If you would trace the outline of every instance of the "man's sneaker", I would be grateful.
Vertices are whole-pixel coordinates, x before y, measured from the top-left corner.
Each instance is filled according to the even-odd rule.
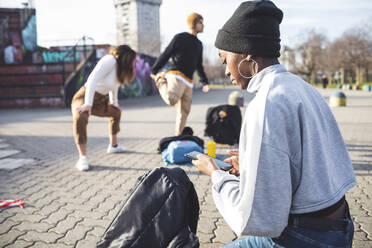
[[[123,147],[118,146],[114,147],[111,145],[109,145],[107,151],[107,153],[121,153],[125,152],[125,148]]]
[[[85,171],[89,170],[89,164],[88,160],[86,156],[81,156],[76,164],[76,168],[81,171]]]

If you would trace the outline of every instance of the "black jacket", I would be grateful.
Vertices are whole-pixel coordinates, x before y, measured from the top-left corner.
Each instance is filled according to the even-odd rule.
[[[158,153],[160,153],[165,149],[168,147],[169,143],[173,141],[184,140],[194,141],[196,143],[201,147],[203,148],[204,146],[204,141],[200,138],[196,136],[185,134],[186,135],[182,135],[176,136],[166,137],[160,140],[158,148],[157,147]]]
[[[158,72],[168,61],[171,57],[173,62],[169,69],[172,70],[177,70],[181,71],[184,75],[191,79],[193,78],[193,74],[196,69],[201,80],[199,81],[204,84],[208,84],[208,80],[204,70],[202,62],[203,50],[202,44],[198,38],[194,35],[185,32],[175,35],[174,37],[163,53],[159,57],[151,68],[151,72],[154,74],[158,73]]]
[[[161,167],[150,171],[138,179],[137,183],[132,189],[128,198],[119,212],[111,224],[105,232],[103,237],[97,245],[98,248],[109,247],[158,248],[163,248],[170,247],[175,248],[188,247],[192,248],[199,247],[199,243],[196,233],[199,211],[199,205],[197,195],[193,185],[183,170],[179,168],[174,168],[170,169]]]

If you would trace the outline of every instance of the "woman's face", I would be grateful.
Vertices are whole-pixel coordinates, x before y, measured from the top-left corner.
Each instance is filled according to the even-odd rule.
[[[233,84],[237,85],[242,89],[246,89],[249,83],[250,79],[247,79],[243,77],[239,74],[238,68],[239,64],[242,60],[249,60],[251,59],[251,55],[237,54],[232,52],[226,51],[220,49],[219,51],[219,55],[222,62],[222,63],[226,65],[225,75],[230,79]],[[253,63],[247,61],[243,61],[240,66],[240,70],[241,74],[247,77],[251,76],[251,75],[255,74]]]

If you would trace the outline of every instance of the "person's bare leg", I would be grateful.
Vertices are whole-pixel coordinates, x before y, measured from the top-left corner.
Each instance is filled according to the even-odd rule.
[[[122,146],[119,146],[118,143],[117,134],[111,134],[109,135],[110,139],[110,144],[107,150],[107,153],[121,153],[125,152],[126,149]]]
[[[106,113],[109,118],[109,135],[110,143],[107,149],[107,153],[121,153],[125,152],[125,151],[124,147],[118,145],[118,138],[117,136],[120,130],[121,109],[110,104],[108,104]]]
[[[80,156],[86,156],[86,144],[76,144],[78,151]]]
[[[110,142],[111,146],[116,146],[118,144],[117,135],[118,134],[111,134],[109,135],[110,139]]]

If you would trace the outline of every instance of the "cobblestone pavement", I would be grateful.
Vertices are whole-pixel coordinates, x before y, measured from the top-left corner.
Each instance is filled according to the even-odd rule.
[[[8,150],[13,150],[8,157],[0,158],[0,199],[21,199],[27,203],[24,209],[16,207],[0,209],[0,247],[94,247],[120,208],[129,191],[138,177],[148,170],[162,165],[161,156],[156,153],[158,142],[162,137],[173,135],[175,114],[175,109],[164,104],[157,95],[148,97],[122,100],[120,104],[123,110],[119,143],[127,148],[128,152],[121,154],[105,154],[108,143],[107,132],[108,124],[106,119],[91,117],[88,129],[88,157],[93,168],[87,172],[79,172],[74,166],[78,156],[73,140],[72,133],[71,115],[69,109],[40,109],[0,110],[0,154],[6,154]],[[372,93],[357,91],[346,91],[348,106],[344,108],[334,108],[333,110],[348,147],[353,162],[358,183],[347,195],[355,221],[355,238],[354,247],[372,247]],[[196,188],[201,206],[200,219],[197,232],[202,248],[218,247],[236,238],[216,209],[211,196],[209,178],[199,173],[195,168],[183,166]],[[205,95],[199,91],[194,92],[193,104],[188,124],[194,129],[196,135],[204,138],[205,116],[208,107],[227,102],[228,95],[233,89],[217,89]],[[14,169],[8,167],[9,159],[31,162],[15,164]],[[218,145],[217,153],[225,153],[231,147]],[[319,90],[327,99],[332,90]]]

